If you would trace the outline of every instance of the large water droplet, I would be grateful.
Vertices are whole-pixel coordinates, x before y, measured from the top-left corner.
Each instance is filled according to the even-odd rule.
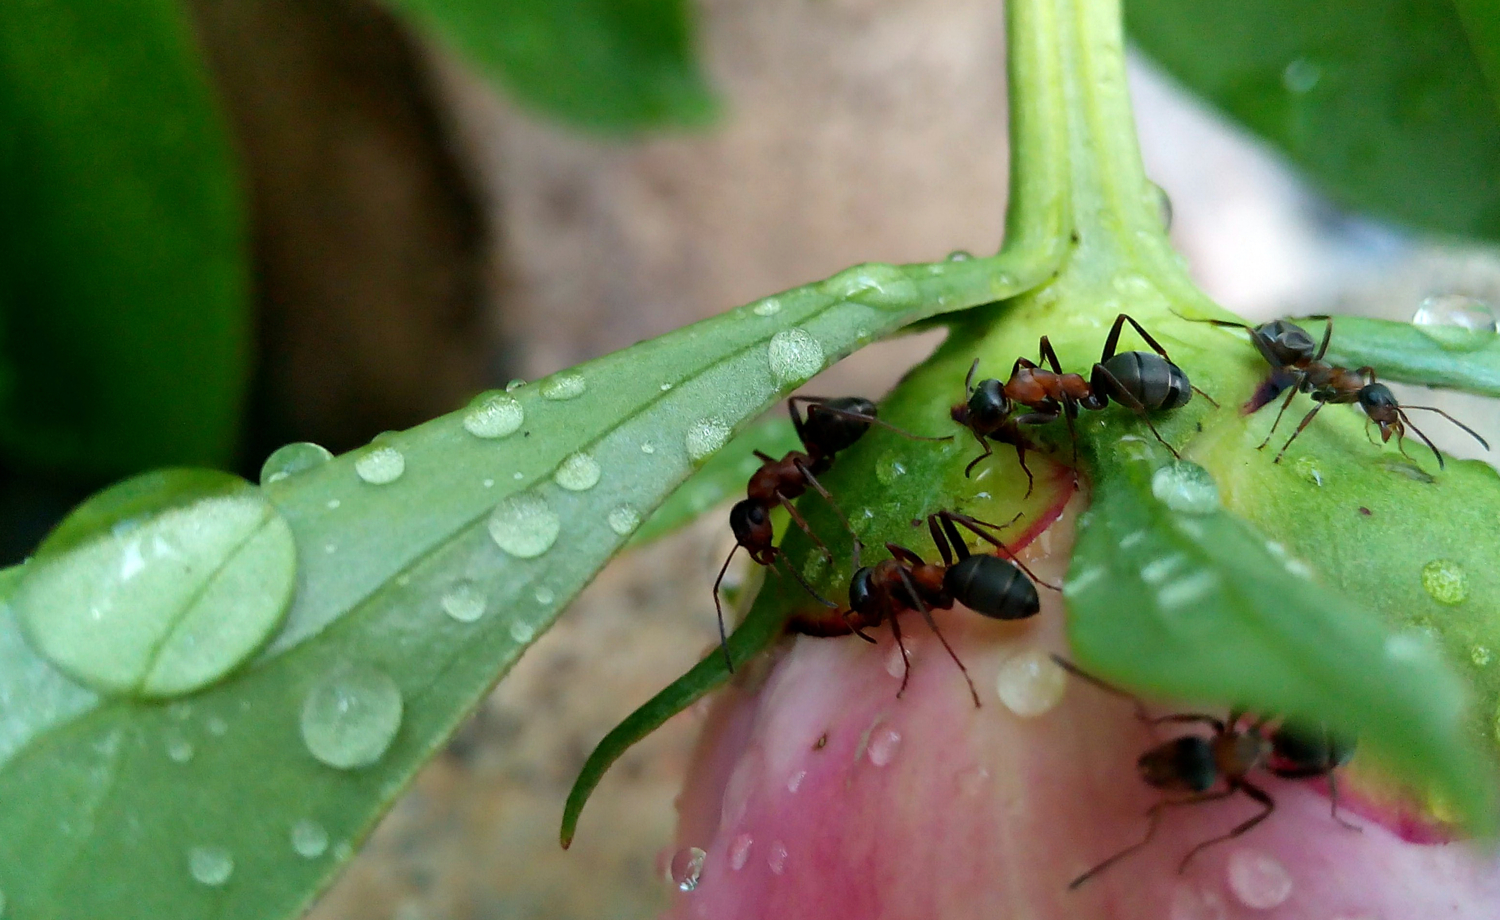
[[[728,849],[728,859],[732,870],[737,871],[741,870],[747,862],[753,843],[752,835],[748,833],[741,833],[734,838]]]
[[[529,623],[523,620],[516,620],[510,626],[508,632],[513,641],[520,645],[525,645],[532,641],[535,635],[535,628]]]
[[[951,262],[960,262],[972,260],[974,256],[966,250],[958,249],[951,252],[946,256],[946,261]]]
[[[505,392],[512,393],[528,385],[527,381],[520,378],[514,378],[507,382],[504,388]]]
[[[572,491],[585,491],[597,484],[601,475],[601,468],[597,461],[587,453],[578,452],[566,457],[553,474],[554,481],[563,488]]]
[[[541,391],[543,397],[550,400],[570,400],[582,395],[587,389],[586,381],[580,374],[564,373],[556,375],[543,384]]]
[[[1159,468],[1152,477],[1152,494],[1164,504],[1176,511],[1192,514],[1206,514],[1217,510],[1220,506],[1219,492],[1211,474],[1200,465],[1187,461],[1178,461]]]
[[[232,875],[234,868],[234,860],[229,850],[221,846],[195,846],[187,853],[188,870],[194,880],[204,885],[216,887],[226,884]]]
[[[1064,695],[1067,683],[1067,675],[1046,653],[1038,649],[1031,649],[1010,657],[1000,667],[996,681],[997,693],[1003,704],[1017,715],[1027,718],[1039,716],[1053,709]]]
[[[640,525],[640,515],[631,505],[621,505],[611,510],[607,517],[608,525],[612,531],[622,536],[630,533]]]
[[[319,857],[327,850],[329,843],[328,833],[321,824],[310,819],[301,819],[294,824],[290,831],[290,841],[294,851],[303,858],[312,859]]]
[[[369,665],[345,665],[322,677],[305,696],[300,720],[302,738],[310,753],[321,762],[337,769],[353,769],[371,765],[379,761],[394,739],[402,720],[403,702],[400,690],[390,677]]]
[[[61,670],[89,687],[108,693],[161,697],[191,692],[218,680],[257,651],[280,625],[295,587],[296,552],[289,526],[258,489],[229,474],[203,470],[169,470],[135,477],[103,491],[76,508],[41,544],[10,599],[14,612],[33,647]]]
[[[825,293],[840,299],[855,301],[866,305],[884,309],[897,309],[913,303],[920,297],[917,286],[896,266],[883,263],[865,263],[847,269],[823,282],[822,289]]]
[[[474,583],[469,581],[463,581],[454,585],[442,595],[440,602],[442,608],[450,617],[460,622],[468,623],[476,621],[484,615],[486,608],[486,600],[484,595]]]
[[[332,454],[322,446],[309,442],[293,442],[280,447],[268,456],[262,466],[259,481],[263,486],[278,482],[294,474],[318,467],[332,459]]]
[[[1290,896],[1293,886],[1292,877],[1283,864],[1271,855],[1251,848],[1240,848],[1229,855],[1226,866],[1227,886],[1234,897],[1247,907],[1257,910],[1269,910],[1285,902]]]
[[[902,734],[894,728],[888,727],[877,727],[872,733],[867,746],[866,754],[871,763],[878,767],[886,766],[893,760],[902,740]]]
[[[547,551],[553,544],[560,530],[560,521],[557,515],[543,499],[533,494],[524,493],[509,497],[498,504],[489,518],[488,528],[492,538],[501,549],[518,558],[533,558]]]
[[[1313,90],[1322,79],[1322,69],[1320,65],[1306,58],[1298,58],[1288,63],[1283,70],[1282,81],[1283,85],[1288,92],[1298,95],[1303,95]]]
[[[686,892],[693,891],[698,886],[707,852],[697,847],[687,847],[677,851],[670,860],[669,873],[672,883],[680,890]]]
[[[701,461],[722,447],[727,441],[731,432],[730,427],[720,418],[711,416],[699,420],[691,425],[685,435],[685,444],[688,455],[693,461]]]
[[[780,300],[775,297],[768,297],[755,304],[751,311],[758,316],[766,317],[775,315],[781,311],[782,307]]]
[[[390,446],[379,446],[368,449],[355,460],[355,471],[360,479],[368,483],[378,485],[390,483],[401,477],[405,468],[405,458],[398,450]]]
[[[770,341],[768,348],[768,358],[771,371],[779,386],[784,388],[804,382],[823,368],[825,356],[822,346],[813,336],[801,329],[793,328],[777,332]]]
[[[1437,559],[1428,562],[1421,571],[1422,584],[1427,593],[1435,600],[1446,605],[1457,605],[1462,603],[1468,598],[1469,588],[1467,574],[1461,565],[1455,561],[1447,559]]]
[[[904,464],[895,452],[887,451],[877,461],[875,469],[877,478],[881,483],[888,486],[892,485],[899,479],[906,474],[907,470]]]
[[[524,410],[518,399],[502,393],[488,393],[480,396],[471,404],[462,421],[464,429],[476,437],[489,439],[505,437],[518,430],[524,420]]]
[[[1463,352],[1483,347],[1493,341],[1493,335],[1497,330],[1496,316],[1492,308],[1482,301],[1461,294],[1449,294],[1429,297],[1422,301],[1411,320],[1430,338],[1446,349]]]

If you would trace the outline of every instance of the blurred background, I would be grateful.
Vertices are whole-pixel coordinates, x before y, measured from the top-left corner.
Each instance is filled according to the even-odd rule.
[[[13,0],[0,22],[0,211],[8,215],[0,246],[0,553],[17,562],[75,502],[109,481],[151,466],[206,463],[255,477],[266,453],[287,441],[312,440],[340,452],[460,406],[478,390],[542,375],[861,261],[932,261],[955,249],[994,252],[1002,232],[1007,171],[1002,6],[989,0],[735,0],[530,3],[525,0],[300,0],[103,0],[85,15],[55,0]],[[1411,71],[1390,74],[1388,108],[1354,115],[1336,101],[1361,90],[1345,34],[1322,57],[1299,57],[1254,30],[1210,67],[1187,52],[1194,30],[1232,27],[1179,2],[1126,4],[1140,46],[1130,71],[1147,170],[1172,201],[1174,238],[1206,291],[1249,319],[1330,311],[1409,320],[1424,303],[1477,316],[1500,299],[1500,259],[1487,241],[1500,235],[1500,131],[1477,68],[1441,23],[1419,29]],[[667,892],[657,851],[671,840],[672,799],[697,727],[689,711],[630,752],[599,788],[569,853],[556,846],[565,792],[594,741],[714,642],[710,580],[732,541],[718,513],[679,535],[618,559],[524,659],[383,823],[372,842],[312,913],[318,918],[648,917]],[[874,346],[829,372],[816,390],[877,395],[937,341],[931,334]],[[1453,161],[1486,178],[1475,191],[1425,185],[1380,159],[1359,117],[1395,132],[1403,169],[1446,174]],[[1424,394],[1491,437],[1500,436],[1494,401]],[[1237,66],[1260,73],[1257,98],[1223,72]],[[1433,430],[1442,447],[1473,457],[1475,445]],[[1453,128],[1477,106],[1488,126]]]

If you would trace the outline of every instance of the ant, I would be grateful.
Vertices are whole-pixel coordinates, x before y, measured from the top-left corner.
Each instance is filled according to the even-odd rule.
[[[868,642],[876,641],[863,631],[888,620],[906,666],[898,696],[903,694],[909,682],[911,658],[902,638],[899,615],[912,609],[919,612],[963,674],[976,707],[980,707],[979,695],[965,667],[940,631],[931,615],[931,609],[951,609],[957,602],[985,616],[1005,621],[1033,617],[1041,608],[1034,581],[1058,589],[1034,576],[1002,542],[982,528],[997,529],[1001,526],[955,512],[940,511],[927,517],[928,528],[943,564],[928,564],[916,552],[894,543],[885,543],[893,558],[856,570],[849,584],[849,609],[844,618],[849,630]],[[988,554],[972,555],[957,527],[963,527],[1006,554],[1004,559]]]
[[[1077,373],[1063,373],[1057,355],[1047,336],[1040,337],[1039,358],[1048,368],[1018,357],[1006,382],[991,378],[973,383],[979,360],[972,364],[965,381],[965,400],[950,411],[954,421],[972,431],[986,452],[968,466],[966,475],[978,461],[992,453],[987,438],[1015,444],[1024,469],[1024,452],[1030,445],[1022,445],[1016,425],[1038,425],[1065,418],[1076,461],[1077,439],[1073,421],[1079,409],[1102,410],[1113,400],[1134,411],[1147,425],[1155,437],[1177,458],[1180,454],[1163,438],[1147,416],[1148,410],[1172,410],[1186,405],[1195,391],[1217,407],[1218,403],[1190,382],[1185,372],[1172,361],[1164,348],[1133,318],[1123,312],[1116,317],[1088,381]],[[1155,353],[1132,351],[1115,353],[1124,323],[1128,322]],[[1025,406],[1030,412],[1014,417],[1015,406]]]
[[[1404,446],[1405,431],[1409,428],[1431,449],[1441,468],[1445,465],[1442,454],[1426,435],[1412,423],[1406,412],[1416,410],[1436,412],[1473,437],[1488,451],[1490,445],[1478,433],[1439,408],[1427,406],[1401,406],[1389,388],[1376,381],[1374,369],[1367,366],[1351,371],[1323,360],[1331,339],[1332,317],[1320,315],[1310,318],[1325,321],[1325,331],[1320,344],[1315,345],[1312,336],[1299,326],[1283,319],[1253,327],[1239,322],[1211,319],[1187,319],[1223,327],[1240,328],[1249,332],[1253,344],[1272,368],[1272,374],[1248,407],[1252,412],[1276,397],[1283,387],[1289,391],[1258,450],[1266,446],[1297,392],[1306,392],[1317,404],[1310,410],[1272,461],[1278,463],[1291,444],[1311,422],[1325,404],[1357,404],[1367,415],[1366,428],[1372,420],[1379,427],[1382,443],[1387,443],[1392,435],[1396,435],[1399,451],[1410,460]]]
[[[747,483],[747,498],[732,506],[729,520],[736,541],[719,572],[713,587],[721,643],[731,674],[735,669],[727,647],[727,637],[719,590],[733,556],[743,546],[758,565],[774,566],[779,555],[770,514],[776,506],[784,507],[797,526],[807,534],[830,562],[832,553],[791,503],[811,488],[823,497],[853,538],[853,557],[857,567],[861,545],[848,521],[817,477],[830,469],[837,453],[855,444],[874,423],[916,440],[948,440],[952,437],[930,438],[914,435],[877,418],[876,404],[861,397],[837,397],[793,396],[788,401],[789,415],[804,450],[792,450],[778,460],[758,450],[753,453],[763,463]],[[784,566],[811,596],[830,608],[837,605],[821,597],[793,566]],[[798,406],[806,403],[805,420]]]
[[[1361,830],[1338,817],[1338,792],[1334,771],[1352,757],[1354,746],[1331,735],[1325,726],[1312,727],[1283,721],[1271,728],[1270,720],[1255,719],[1242,729],[1246,714],[1238,708],[1230,711],[1227,721],[1208,714],[1178,713],[1152,718],[1140,700],[1090,675],[1056,654],[1053,661],[1070,673],[1111,694],[1133,701],[1137,719],[1149,727],[1165,724],[1201,724],[1211,729],[1208,736],[1193,734],[1179,736],[1149,749],[1138,758],[1137,768],[1142,780],[1152,787],[1168,792],[1186,793],[1180,798],[1164,798],[1148,810],[1148,829],[1142,840],[1121,850],[1074,879],[1068,887],[1072,891],[1151,841],[1167,808],[1221,800],[1242,793],[1259,804],[1262,810],[1226,833],[1195,845],[1180,862],[1178,872],[1184,871],[1191,860],[1208,847],[1241,836],[1265,820],[1276,808],[1272,797],[1248,778],[1257,768],[1277,777],[1292,779],[1328,777],[1333,818],[1348,829]]]

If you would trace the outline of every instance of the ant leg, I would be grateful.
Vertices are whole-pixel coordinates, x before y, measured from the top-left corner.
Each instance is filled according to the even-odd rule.
[[[1105,366],[1101,363],[1094,366],[1094,371],[1109,383],[1115,391],[1113,397],[1123,405],[1132,410],[1148,427],[1159,442],[1165,446],[1176,459],[1181,459],[1180,453],[1162,437],[1149,418],[1144,404],[1132,394],[1128,392]]]
[[[1194,713],[1175,713],[1150,719],[1150,725],[1175,724],[1204,724],[1209,726],[1217,733],[1223,734],[1226,730],[1226,723],[1217,717],[1206,714]],[[1229,724],[1234,724],[1233,720]]]
[[[892,613],[888,618],[892,628],[893,636],[903,658],[904,669],[901,684],[896,697],[901,698],[908,686],[911,668],[911,659],[909,651],[904,643],[899,623],[899,617]]]
[[[1408,427],[1419,436],[1424,443],[1431,449],[1437,459],[1441,470],[1445,465],[1442,455],[1430,439],[1416,426],[1410,422],[1409,418],[1398,408],[1398,414],[1401,424],[1396,427],[1398,442],[1398,449],[1405,458],[1411,460],[1404,447],[1404,429]]]
[[[956,563],[954,558],[960,559],[965,558],[969,555],[967,547],[962,540],[958,539],[956,533],[946,536],[939,526],[939,518],[937,514],[927,516],[927,523],[931,536],[946,569]],[[948,536],[954,537],[951,546]]]
[[[1128,700],[1133,704],[1137,720],[1148,726],[1154,721],[1147,711],[1143,702],[1138,698],[1088,673],[1061,656],[1054,653],[1049,656],[1054,663],[1073,676],[1080,679],[1109,694]]]
[[[825,598],[815,590],[806,579],[795,567],[779,557],[771,562],[773,568],[777,568],[777,561],[781,562],[781,567],[777,570],[786,569],[807,593],[824,606],[835,610],[839,605]]]
[[[1225,798],[1233,794],[1234,789],[1191,796],[1180,800],[1166,800],[1156,803],[1147,811],[1148,825],[1147,832],[1140,841],[1121,850],[1073,880],[1069,885],[1069,890],[1075,890],[1090,879],[1124,858],[1149,844],[1158,828],[1162,814],[1167,808],[1181,806],[1194,805]]]
[[[960,560],[966,558],[970,555],[966,542],[958,532],[951,519],[940,514],[929,515],[928,520],[929,528],[933,530],[934,538],[938,536],[938,524],[941,523],[941,529],[945,532],[947,541],[952,544],[956,558]]]
[[[1126,314],[1120,313],[1116,318],[1107,337],[1098,363],[1103,363],[1115,355],[1119,337],[1124,323],[1128,318]]]
[[[1039,342],[1039,360],[1046,361],[1054,373],[1058,374],[1062,373],[1058,357],[1053,347],[1050,342],[1049,337],[1044,335]]]
[[[717,614],[719,635],[723,652],[729,673],[733,674],[736,669],[727,643],[727,635],[722,607],[719,594],[722,582],[732,559],[740,547],[738,543],[731,550],[720,570],[713,587],[713,593]]]
[[[834,556],[826,545],[812,530],[806,521],[796,509],[790,500],[778,492],[776,498],[780,505],[786,509],[790,517],[799,527],[820,549],[829,562],[834,561]],[[848,527],[847,521],[844,526]]]
[[[817,404],[818,411],[834,416],[868,423],[880,426],[914,440],[933,441],[937,442],[953,440],[953,435],[939,437],[933,436],[920,436],[892,424],[875,416],[851,411],[832,408],[825,405]]]
[[[1263,449],[1269,442],[1272,435],[1278,426],[1285,412],[1294,398],[1300,390],[1300,382],[1288,387],[1287,397],[1283,402],[1271,426],[1261,444],[1257,446],[1258,450]]]
[[[1338,787],[1336,777],[1331,769],[1327,774],[1330,791],[1331,818],[1347,829],[1362,833],[1363,828],[1340,817],[1338,813]]]
[[[1212,404],[1215,408],[1219,408],[1220,404],[1199,387],[1190,383],[1190,388],[1196,393]]]
[[[1405,411],[1418,410],[1434,412],[1442,416],[1475,439],[1487,451],[1491,449],[1489,443],[1473,429],[1458,420],[1443,410],[1436,407],[1422,406],[1406,406],[1401,408]],[[1405,420],[1410,424],[1409,418]]]
[[[877,644],[877,640],[872,637],[863,631],[863,627],[856,625],[852,622],[856,612],[852,610],[846,610],[843,615],[845,623],[852,633],[868,643]]]
[[[975,707],[980,709],[981,705],[976,688],[966,668],[946,639],[942,634],[925,603],[917,592],[906,571],[902,569],[898,573],[906,590],[907,590],[923,618],[962,673],[969,687]]]
[[[1321,319],[1325,321],[1325,332],[1318,350],[1314,356],[1313,361],[1318,362],[1322,360],[1330,344],[1333,325],[1332,324],[1332,317],[1327,315],[1316,315],[1308,318],[1313,319]]]
[[[1368,442],[1374,446],[1379,446],[1370,433],[1370,429],[1371,419],[1367,416],[1364,426],[1364,432]]]
[[[1072,464],[1076,467],[1078,459],[1078,445],[1076,432],[1074,424],[1074,417],[1077,411],[1075,403],[1070,400],[1063,404],[1063,415],[1069,435],[1072,448]]]
[[[916,566],[926,564],[920,556],[910,549],[895,543],[887,542],[885,546],[895,560],[909,566]]]
[[[980,359],[976,357],[970,367],[965,379],[965,401],[972,397],[974,391],[973,380],[976,374]]]
[[[1198,853],[1211,846],[1241,836],[1266,819],[1275,809],[1274,800],[1266,793],[1250,783],[1242,780],[1237,784],[1237,788],[1262,805],[1263,811],[1243,822],[1224,835],[1199,843],[1188,852],[1179,865],[1179,873],[1183,872],[1189,863]],[[1237,789],[1233,786],[1228,792],[1232,794]]]
[[[794,460],[794,466],[802,475],[804,479],[825,501],[837,516],[844,527],[850,533],[852,540],[852,561],[855,569],[860,568],[860,555],[863,544],[849,522],[828,491],[821,484],[808,467],[799,460]]]
[[[992,450],[987,439],[975,432],[972,432],[985,452],[972,460],[965,468],[965,475],[968,479],[973,468],[983,460],[992,455]]]
[[[958,512],[942,511],[937,514],[950,521],[962,525],[977,536],[999,549],[1004,556],[1019,568],[1034,582],[1055,590],[1061,590],[1061,588],[1041,579],[1025,566],[1006,545],[993,535],[979,528],[985,527],[996,529],[1009,525],[1020,517],[1020,512],[1005,525],[999,525],[983,521]]]
[[[790,397],[787,401],[788,410],[795,432],[804,448],[808,447],[808,441],[805,435],[805,422],[798,408],[799,397]]]
[[[1128,321],[1150,348],[1170,363],[1170,356],[1154,337],[1147,332],[1138,322],[1128,315],[1122,313],[1116,319],[1116,330],[1122,321]],[[1109,357],[1103,357],[1100,362],[1106,361]],[[1114,356],[1112,351],[1109,356]]]
[[[1026,446],[1018,441],[1014,446],[1016,451],[1018,462],[1027,478],[1028,483],[1028,487],[1023,499],[1029,498],[1033,491],[1034,487],[1034,478],[1032,473],[1026,463],[1025,458],[1027,449]]]
[[[1307,414],[1299,424],[1294,433],[1283,446],[1274,459],[1272,463],[1279,463],[1290,445],[1310,423],[1312,420],[1327,403],[1319,402]]]

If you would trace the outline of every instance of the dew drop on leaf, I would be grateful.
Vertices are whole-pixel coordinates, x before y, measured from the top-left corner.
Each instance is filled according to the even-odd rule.
[[[825,355],[822,345],[812,336],[802,329],[790,328],[776,333],[770,341],[768,348],[768,358],[771,371],[779,386],[783,388],[803,383],[823,368]]]
[[[720,418],[711,416],[697,421],[691,425],[685,435],[685,444],[689,457],[694,461],[701,461],[722,447],[727,441],[730,435],[730,427]]]
[[[570,491],[586,491],[598,483],[602,472],[597,461],[587,453],[578,452],[566,457],[554,473],[553,479],[559,486]]]
[[[1476,644],[1470,648],[1470,657],[1473,664],[1477,667],[1487,667],[1491,662],[1493,658],[1492,650],[1487,646],[1480,644]]]
[[[327,832],[318,822],[308,819],[301,819],[292,826],[290,833],[290,839],[294,852],[305,859],[314,859],[326,852],[330,841]]]
[[[951,251],[946,257],[946,261],[951,262],[960,262],[972,260],[974,257],[971,253],[965,250],[960,249]]]
[[[550,400],[571,400],[583,394],[587,387],[585,379],[579,374],[563,373],[550,378],[542,387],[541,392],[543,397]]]
[[[1413,315],[1412,323],[1444,349],[1461,352],[1474,350],[1488,345],[1497,329],[1496,317],[1492,308],[1484,302],[1462,294],[1446,294],[1429,297],[1423,300]]]
[[[696,847],[687,847],[676,851],[669,864],[669,875],[673,884],[681,891],[690,892],[698,887],[706,855],[703,849]]]
[[[206,721],[206,727],[209,733],[216,737],[222,737],[228,732],[228,725],[225,720],[217,716],[211,716]]]
[[[524,420],[524,409],[516,399],[504,394],[491,393],[480,396],[471,404],[462,421],[463,428],[476,437],[490,439],[505,437],[518,430]]]
[[[1282,84],[1288,92],[1297,95],[1303,95],[1312,91],[1322,79],[1322,69],[1317,63],[1305,58],[1298,58],[1288,63],[1283,70],[1282,77]]]
[[[488,529],[494,542],[504,551],[518,558],[534,558],[547,551],[555,541],[560,529],[560,520],[545,500],[533,494],[525,493],[508,497],[497,505],[488,520]]]
[[[851,267],[831,277],[822,284],[823,293],[844,300],[848,300],[883,309],[894,309],[904,307],[917,301],[919,294],[917,286],[896,266],[884,263],[867,263]]]
[[[145,474],[113,486],[81,504],[42,542],[10,600],[27,639],[43,657],[83,684],[105,693],[165,697],[192,692],[220,679],[259,649],[279,626],[291,601],[296,579],[296,552],[290,527],[260,491],[237,477],[214,471],[177,469]]]
[[[445,613],[455,620],[465,623],[477,621],[485,614],[486,600],[483,594],[473,582],[461,581],[447,590],[440,599],[440,604]]]
[[[332,454],[322,446],[309,442],[293,442],[285,445],[272,452],[263,463],[260,473],[259,480],[262,486],[283,480],[294,474],[319,467],[332,459]]]
[[[546,586],[540,586],[532,593],[537,602],[542,605],[550,605],[556,600],[554,590]]]
[[[871,735],[866,751],[866,756],[872,764],[878,767],[886,766],[893,760],[902,741],[902,735],[898,730],[888,727],[874,729]]]
[[[523,379],[518,378],[508,381],[504,388],[507,393],[512,393],[526,386],[527,385],[527,381]]]
[[[301,736],[310,753],[323,764],[339,769],[354,769],[374,764],[382,757],[394,739],[402,720],[403,702],[400,690],[389,676],[369,665],[344,665],[321,678],[308,692],[304,700],[300,720]]]
[[[191,760],[195,752],[193,744],[181,735],[173,734],[168,736],[166,743],[166,750],[169,758],[176,763],[186,763]]]
[[[359,478],[365,482],[376,485],[388,484],[400,478],[405,468],[405,458],[396,448],[388,446],[381,446],[368,449],[355,460],[355,471]]]
[[[611,510],[607,517],[608,525],[612,531],[619,535],[627,535],[637,528],[640,522],[639,513],[629,505],[621,505]]]
[[[190,849],[187,855],[188,869],[192,878],[201,884],[213,887],[222,886],[228,882],[234,871],[234,860],[229,850],[221,846],[195,846]]]
[[[517,620],[510,625],[509,629],[509,633],[513,641],[520,645],[524,645],[528,643],[534,638],[535,632],[534,627],[530,624],[521,620]]]
[[[751,311],[758,316],[767,317],[775,315],[780,312],[782,307],[778,298],[774,297],[768,297],[755,304]]]
[[[1457,605],[1462,603],[1468,598],[1469,588],[1467,574],[1460,564],[1452,560],[1438,559],[1427,562],[1422,569],[1421,576],[1423,587],[1432,598],[1440,603],[1448,605]]]
[[[1157,469],[1152,478],[1152,492],[1157,499],[1174,511],[1192,514],[1208,514],[1220,508],[1219,492],[1211,474],[1200,465],[1187,461],[1177,461]]]

